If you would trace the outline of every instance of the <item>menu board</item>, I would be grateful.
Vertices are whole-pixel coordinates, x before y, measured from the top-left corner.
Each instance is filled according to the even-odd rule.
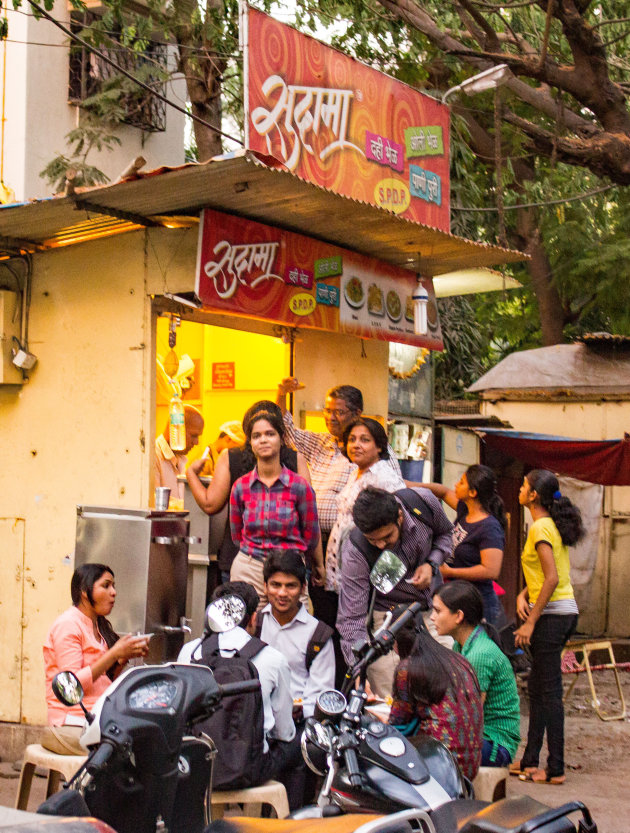
[[[412,294],[418,282],[417,274],[369,257],[281,229],[207,209],[202,212],[199,235],[196,282],[196,292],[206,309],[262,319],[296,327],[311,328],[409,344],[434,350],[443,349],[436,299],[431,278],[420,278],[429,296],[427,312],[428,330],[427,335],[415,335],[414,330]]]

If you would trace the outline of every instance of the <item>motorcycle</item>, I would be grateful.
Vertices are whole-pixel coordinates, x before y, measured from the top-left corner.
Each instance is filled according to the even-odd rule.
[[[425,826],[439,833],[485,831],[492,833],[521,832],[575,833],[576,828],[568,817],[571,812],[582,812],[578,831],[594,833],[596,827],[587,808],[579,801],[551,809],[528,797],[507,799],[491,804],[475,800],[472,785],[463,777],[453,756],[443,744],[429,736],[417,735],[413,744],[395,728],[368,715],[366,690],[367,669],[372,662],[393,649],[397,633],[421,612],[420,604],[414,602],[392,623],[392,613],[388,614],[382,626],[373,635],[370,628],[375,596],[372,592],[366,623],[367,637],[353,646],[354,662],[349,666],[342,690],[328,690],[319,695],[314,717],[307,719],[302,738],[302,753],[307,766],[323,779],[316,804],[292,814],[295,819],[321,817],[349,813],[398,813],[415,808],[425,814]],[[372,587],[388,594],[406,574],[406,567],[393,552],[385,550],[369,574]]]
[[[81,702],[83,693],[79,679],[69,671],[60,672],[53,681],[53,692],[67,706],[82,705],[88,725],[79,742],[89,751],[87,759],[66,786],[72,792],[64,797],[77,799],[76,792],[81,796],[89,814],[109,824],[119,833],[201,833],[208,821],[213,762],[216,750],[209,736],[193,736],[195,724],[210,717],[221,705],[223,698],[259,690],[258,679],[219,685],[210,669],[202,665],[170,663],[160,666],[141,666],[130,668],[120,676],[95,704],[93,713],[88,713]],[[245,611],[245,603],[238,596],[227,596],[212,602],[206,613],[206,627],[218,633],[229,630],[241,621]],[[46,807],[54,796],[37,811],[65,815],[75,814],[71,803],[62,800],[58,807]]]

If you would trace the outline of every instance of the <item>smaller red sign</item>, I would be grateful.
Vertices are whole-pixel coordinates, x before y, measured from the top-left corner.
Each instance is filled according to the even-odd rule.
[[[212,364],[212,389],[235,389],[235,362],[218,362]]]

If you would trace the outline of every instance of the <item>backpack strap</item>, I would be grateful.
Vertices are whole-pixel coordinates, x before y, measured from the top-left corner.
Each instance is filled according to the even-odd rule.
[[[205,664],[210,657],[220,657],[219,634],[212,632],[204,638],[200,644],[202,652],[201,659],[193,659],[192,662],[196,664]],[[267,644],[257,637],[253,635],[248,642],[240,649],[234,651],[234,655],[250,660],[260,652]]]
[[[362,532],[355,526],[351,531],[349,537],[352,542],[367,562],[370,570],[372,569],[382,552],[379,548],[373,545],[367,540]]]
[[[333,634],[333,629],[325,623],[318,620],[316,627],[306,647],[305,662],[306,671],[309,671],[314,660]]]
[[[432,509],[424,498],[413,489],[405,488],[393,493],[417,521],[424,524],[433,532],[433,523],[434,515]],[[366,560],[371,570],[382,553],[381,549],[371,544],[357,527],[354,527],[349,536],[352,542]]]
[[[409,488],[397,490],[394,494],[404,505],[411,514],[418,520],[426,525],[433,531],[433,522],[434,514],[432,509],[424,498],[413,489]]]
[[[267,644],[256,636],[252,636],[248,642],[237,652],[240,657],[246,660],[251,661]]]
[[[263,621],[261,616],[257,616],[256,623],[256,625],[253,636],[254,636],[259,639],[260,639],[262,631]]]

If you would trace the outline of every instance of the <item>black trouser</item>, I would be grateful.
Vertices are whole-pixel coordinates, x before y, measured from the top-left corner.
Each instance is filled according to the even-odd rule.
[[[269,740],[269,750],[264,757],[263,765],[261,769],[261,784],[269,780],[277,780],[285,786],[291,811],[299,809],[303,804],[306,770],[301,751],[301,733],[299,730],[293,740],[288,742],[276,740]]]
[[[532,661],[530,674],[528,679],[529,719],[527,745],[521,761],[521,767],[538,767],[540,754],[546,730],[547,734],[548,757],[546,770],[549,777],[564,775],[564,715],[561,664],[562,649],[575,630],[577,623],[577,615],[543,614],[534,627],[530,646]]]

